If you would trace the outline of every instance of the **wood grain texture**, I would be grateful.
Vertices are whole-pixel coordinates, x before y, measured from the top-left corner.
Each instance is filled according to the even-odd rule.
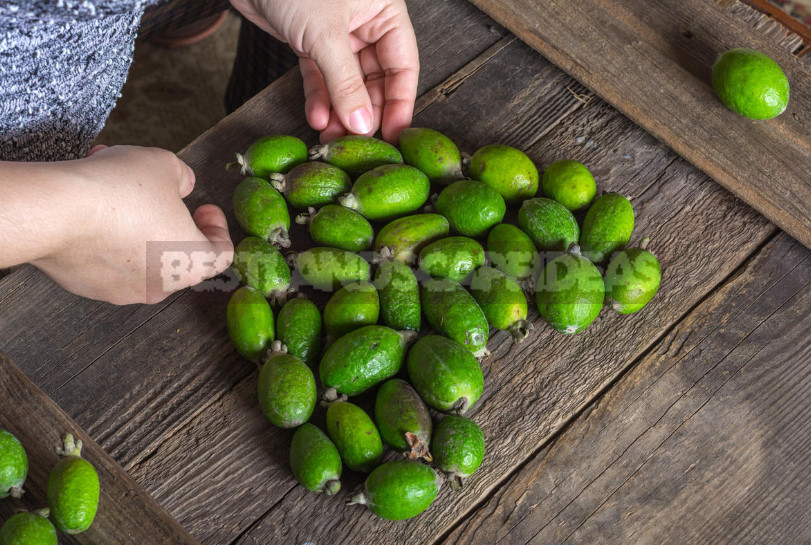
[[[652,2],[645,0],[587,0],[575,2],[551,0],[470,0],[503,25],[695,165],[807,246],[811,246],[811,142],[811,68],[772,40],[751,31],[751,26],[730,10],[710,0],[685,0],[678,2]],[[719,54],[734,47],[753,47],[766,53],[780,64],[791,82],[791,98],[787,110],[774,120],[755,122],[732,113],[715,97],[708,78],[712,63]]]
[[[663,543],[683,545],[705,543],[753,544],[758,543],[808,543],[811,538],[807,507],[811,499],[811,469],[808,464],[809,404],[811,385],[811,252],[782,233],[667,334],[637,365],[547,447],[543,449],[447,538],[442,544]]]
[[[27,453],[29,464],[29,474],[24,486],[25,493],[21,501],[4,500],[0,505],[0,519],[5,520],[18,508],[38,509],[46,505],[45,491],[49,472],[59,459],[54,450],[64,432],[70,432],[83,442],[82,456],[94,465],[98,473],[101,486],[99,509],[91,528],[77,536],[60,535],[60,543],[97,544],[101,543],[142,545],[146,543],[184,545],[192,545],[198,543],[119,466],[63,411],[4,355],[0,352],[0,397],[4,407],[0,414],[0,427],[9,431],[21,441]]]

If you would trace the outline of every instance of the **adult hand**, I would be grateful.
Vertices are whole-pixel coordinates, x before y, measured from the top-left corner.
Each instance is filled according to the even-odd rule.
[[[410,125],[416,96],[419,68],[419,59],[415,35],[403,0],[232,0],[232,4],[249,20],[281,41],[288,43],[299,56],[304,85],[306,117],[310,125],[321,132],[321,141],[325,142],[348,132],[371,135],[381,128],[384,140],[396,143],[400,130]]]

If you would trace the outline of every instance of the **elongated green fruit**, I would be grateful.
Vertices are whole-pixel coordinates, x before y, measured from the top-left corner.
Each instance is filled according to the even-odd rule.
[[[0,529],[0,545],[58,545],[56,530],[48,519],[49,509],[46,508],[35,512],[19,512],[9,518]]]
[[[489,145],[481,148],[472,155],[469,168],[471,178],[481,181],[499,192],[508,204],[515,204],[532,197],[536,194],[539,182],[539,175],[537,169],[531,159],[523,152],[513,147],[504,145]]]
[[[661,269],[657,258],[647,250],[649,239],[645,237],[637,248],[628,248],[615,252],[611,257],[605,273],[606,303],[614,310],[621,314],[629,314],[639,311],[647,305],[659,289],[661,278]]]
[[[313,374],[309,367],[298,357],[288,354],[286,347],[276,340],[272,345],[270,354],[260,370],[258,382],[258,395],[260,408],[268,420],[273,424],[282,428],[291,428],[299,426],[308,420],[313,413],[317,400],[316,386]]]
[[[276,303],[283,303],[286,299],[290,286],[291,272],[284,258],[278,250],[266,240],[253,236],[249,236],[242,240],[235,249],[232,267],[240,282],[256,289],[267,298]]]
[[[395,259],[384,259],[379,265],[375,273],[375,287],[377,288],[380,301],[380,310],[383,324],[395,330],[410,330],[419,331],[421,323],[421,308],[418,282],[414,273],[408,265]]]
[[[435,462],[438,469],[443,472],[451,479],[452,487],[457,489],[461,487],[461,480],[470,476],[481,466],[485,451],[485,439],[481,428],[473,421],[464,417],[453,415],[447,415],[441,419],[435,427],[433,438],[433,447],[436,452],[435,457]]]
[[[326,417],[326,425],[328,434],[336,446],[345,465],[352,470],[368,473],[378,466],[382,457],[382,441],[378,431],[370,417],[359,407],[349,402],[341,401],[335,401],[328,406]]]
[[[460,282],[467,278],[473,271],[485,264],[485,252],[483,247],[476,241],[468,237],[459,236],[443,238],[424,247],[419,256],[418,263],[419,269],[431,277],[448,279]]]
[[[506,212],[506,204],[502,196],[494,189],[482,182],[474,180],[461,180],[453,183],[442,190],[436,201],[436,210],[446,218],[454,230],[463,235],[471,237],[476,237],[485,233],[493,226],[501,222]]]
[[[323,320],[329,339],[336,339],[350,332],[366,325],[372,325],[377,323],[379,317],[380,305],[378,293],[374,285],[369,282],[360,282],[346,285],[334,294],[327,303],[324,311]]]
[[[383,383],[378,390],[375,403],[375,419],[383,441],[394,449],[405,453],[409,458],[415,460],[421,458],[431,462],[430,446],[432,425],[431,416],[426,405],[412,386],[402,379],[394,378]]]
[[[518,282],[506,274],[492,267],[482,267],[475,272],[471,281],[470,292],[476,300],[487,318],[490,325],[500,330],[505,330],[510,332],[515,342],[522,342],[534,327],[532,323],[526,320],[528,309],[526,295]]]
[[[68,534],[76,534],[86,531],[91,525],[98,509],[100,490],[98,474],[92,464],[81,457],[82,440],[75,440],[70,433],[64,435],[64,443],[55,450],[61,459],[50,473],[47,485],[47,498],[51,518],[56,528]]]
[[[233,196],[234,213],[240,226],[249,234],[265,239],[280,247],[289,247],[290,243],[288,235],[290,224],[290,219],[285,198],[266,181],[255,177],[243,180],[237,187]]]
[[[534,280],[540,271],[541,265],[540,256],[531,238],[519,228],[513,225],[502,223],[492,228],[487,239],[487,256],[494,267],[520,281]]]
[[[365,505],[376,515],[386,520],[403,520],[417,516],[429,507],[439,492],[443,479],[430,467],[415,461],[405,460],[395,460],[384,464],[373,471],[366,480],[363,491],[352,497],[346,504],[352,505],[356,504]]]
[[[227,170],[240,169],[243,175],[255,176],[266,179],[271,173],[285,173],[295,166],[307,160],[307,148],[305,143],[296,137],[285,135],[269,135],[256,140],[247,150],[244,154],[236,154],[237,162],[226,165]]]
[[[352,183],[350,177],[347,173],[335,166],[320,162],[309,162],[298,165],[286,174],[270,174],[270,182],[275,189],[282,193],[292,207],[301,210],[305,210],[311,207],[316,208],[332,203],[336,203],[340,196],[351,190]]]
[[[354,210],[339,205],[329,204],[316,211],[311,207],[308,214],[301,214],[295,218],[297,224],[309,224],[309,230],[312,240],[320,245],[334,247],[353,252],[358,252],[370,249],[374,235],[373,228],[365,218]]]
[[[25,450],[19,440],[12,434],[6,430],[0,429],[0,498],[4,498],[10,496],[16,498],[21,498],[24,492],[22,487],[26,478],[28,471],[28,460]]]
[[[596,195],[596,183],[593,176],[586,166],[577,161],[563,159],[550,164],[544,171],[542,181],[543,190],[546,195],[573,211],[581,209],[588,205]]]
[[[358,177],[353,186],[351,192],[339,198],[339,204],[356,210],[369,220],[378,221],[389,220],[413,212],[423,205],[429,196],[430,183],[426,175],[416,168],[407,165],[389,164],[374,168]]]
[[[461,155],[458,148],[448,137],[437,131],[431,129],[410,127],[402,130],[399,136],[399,146],[406,164],[416,167],[427,175],[431,182],[446,183],[463,178],[461,167]]]
[[[389,164],[402,163],[403,159],[397,148],[386,142],[372,137],[360,135],[348,135],[337,138],[326,144],[316,146],[310,149],[308,157],[312,160],[321,160],[340,168],[354,178],[381,165]]]
[[[572,243],[576,243],[580,234],[580,230],[577,221],[571,212],[563,205],[551,199],[543,198],[535,198],[524,201],[519,211],[518,221],[521,228],[533,241],[539,250],[564,252]]]
[[[316,247],[297,254],[291,254],[289,258],[304,282],[322,291],[333,291],[346,284],[361,281],[369,281],[371,276],[371,268],[368,262],[361,256],[341,249],[328,247]]]
[[[234,293],[228,303],[226,313],[226,322],[230,337],[236,349],[242,356],[251,361],[258,362],[274,339],[274,323],[272,311],[268,302],[260,292],[248,286],[243,286]]]
[[[595,263],[602,263],[615,251],[624,247],[630,239],[634,225],[634,215],[633,208],[629,200],[623,196],[615,193],[607,193],[597,198],[589,209],[583,221],[583,225],[580,237],[580,248],[583,256]]]
[[[488,339],[489,329],[486,317],[476,301],[459,283],[446,279],[432,279],[424,282],[421,289],[421,300],[422,308],[428,322],[434,329],[463,346],[477,356],[487,354],[486,345]]]
[[[336,447],[326,434],[312,424],[304,423],[294,433],[290,450],[290,463],[293,474],[297,481],[310,491],[317,492],[322,492],[326,495],[335,495],[341,488],[340,478],[342,473],[342,460]]]
[[[394,220],[383,227],[379,230],[374,242],[374,251],[381,254],[385,248],[390,256],[407,264],[414,264],[421,249],[428,244],[447,235],[450,228],[448,220],[443,215],[430,213],[412,215]]]
[[[276,322],[276,336],[280,342],[286,346],[289,354],[299,357],[311,368],[317,364],[321,355],[322,343],[322,318],[317,306],[309,300],[299,296],[288,301],[280,310]]]

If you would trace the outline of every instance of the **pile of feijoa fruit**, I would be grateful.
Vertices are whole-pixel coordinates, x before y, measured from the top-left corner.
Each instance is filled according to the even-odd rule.
[[[0,529],[0,545],[57,545],[57,529],[71,535],[84,532],[91,526],[98,508],[100,489],[98,474],[92,464],[81,457],[82,440],[75,440],[71,434],[65,434],[63,442],[55,450],[60,459],[49,474],[46,492],[48,507],[31,512],[19,511],[3,523]],[[28,459],[25,449],[18,439],[8,431],[0,429],[0,498],[21,498],[23,494],[23,485],[28,474]]]
[[[238,353],[260,365],[258,384],[259,407],[274,426],[295,429],[290,450],[292,474],[306,489],[331,495],[339,491],[342,468],[369,474],[362,489],[348,501],[366,505],[378,516],[393,520],[412,518],[428,508],[446,479],[455,488],[476,471],[484,458],[485,440],[479,425],[464,416],[483,394],[484,380],[478,357],[485,355],[490,328],[509,331],[518,343],[534,330],[528,319],[528,293],[533,293],[541,318],[555,330],[566,335],[581,332],[595,320],[605,303],[619,313],[637,312],[651,300],[660,285],[660,263],[644,246],[627,248],[634,225],[634,211],[627,197],[610,192],[597,197],[595,180],[584,164],[566,159],[550,164],[540,178],[536,166],[522,151],[505,145],[487,145],[465,159],[452,140],[428,128],[407,128],[399,135],[399,148],[369,136],[345,136],[310,150],[296,137],[276,135],[260,138],[237,161],[246,177],[234,191],[234,215],[248,236],[236,246],[233,269],[243,286],[234,293],[227,307],[227,327]],[[290,229],[306,229],[315,246],[283,256],[278,248],[290,248]],[[326,410],[324,431],[309,421],[320,398]],[[301,294],[319,290],[332,294],[323,309]],[[376,390],[372,415],[351,399]],[[382,463],[385,447],[404,453],[404,458]],[[517,212],[517,225],[503,222],[510,206]],[[297,281],[300,296],[290,297]]]

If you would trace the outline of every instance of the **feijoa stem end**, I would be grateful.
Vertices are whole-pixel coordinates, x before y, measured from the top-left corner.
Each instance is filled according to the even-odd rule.
[[[321,406],[326,407],[337,401],[347,401],[348,397],[343,394],[339,395],[336,388],[330,387],[323,392],[322,397]]]
[[[575,243],[571,243],[566,252],[567,253],[575,256],[582,257],[581,250],[579,244]]]
[[[8,494],[11,497],[17,499],[21,499],[24,494],[24,490],[21,484],[21,486],[15,486],[10,488]]]
[[[325,495],[330,496],[335,494],[340,491],[341,485],[340,481],[337,479],[331,479],[325,483],[323,492],[324,491]]]
[[[300,225],[303,225],[311,223],[314,216],[316,215],[317,211],[314,207],[308,207],[308,211],[297,215],[295,219],[295,222]]]
[[[357,210],[359,206],[359,203],[356,197],[353,193],[348,193],[339,197],[338,201],[340,205],[350,209]]]
[[[533,323],[526,320],[518,320],[509,326],[508,330],[512,336],[515,343],[519,343],[523,341],[529,334],[529,333],[534,327]]]
[[[351,496],[347,501],[346,499],[346,505],[368,505],[368,499],[364,491],[361,491]]]
[[[324,145],[317,145],[311,148],[308,153],[309,160],[313,161],[322,159],[326,157],[329,148],[326,144]]]
[[[37,515],[47,519],[50,515],[50,511],[49,507],[45,507],[32,512]]]
[[[82,441],[78,439],[74,441],[74,436],[70,433],[65,433],[63,437],[63,442],[55,448],[57,455],[64,457],[72,456],[81,457]]]
[[[398,332],[406,346],[410,345],[416,338],[419,332],[412,330],[399,330]]]
[[[433,461],[433,459],[427,444],[415,434],[411,432],[405,432],[405,439],[410,447],[410,451],[404,452],[404,456],[411,460],[417,460],[422,458],[429,463]]]
[[[230,171],[234,170],[241,169],[243,175],[245,172],[245,162],[244,157],[241,153],[236,153],[236,162],[226,163],[226,171]]]
[[[268,239],[270,243],[278,247],[282,248],[286,248],[290,247],[291,243],[287,229],[283,227],[278,228],[273,230],[269,233]]]
[[[454,403],[450,412],[454,414],[461,415],[465,413],[468,409],[470,407],[470,403],[468,397],[462,397]]]
[[[284,193],[286,186],[285,175],[280,173],[269,173],[269,182],[275,189],[281,193]]]
[[[643,250],[647,250],[647,248],[650,242],[650,238],[648,237],[644,237],[641,241],[639,245],[639,248]]]

